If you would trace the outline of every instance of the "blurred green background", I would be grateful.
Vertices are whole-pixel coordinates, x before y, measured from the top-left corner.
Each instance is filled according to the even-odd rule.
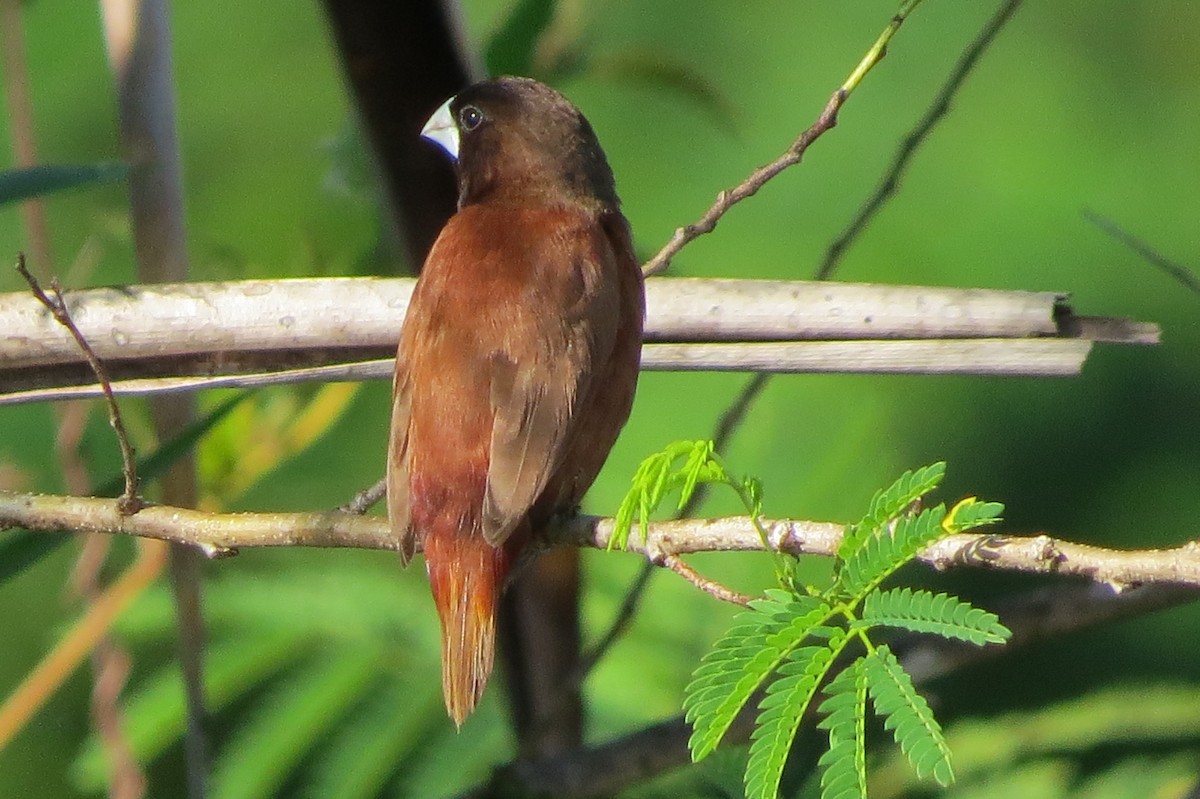
[[[1103,0],[1080,4],[1026,3],[999,38],[905,177],[900,193],[845,257],[838,280],[1067,291],[1080,313],[1122,315],[1162,324],[1164,344],[1155,348],[1096,348],[1081,378],[1065,380],[790,375],[774,379],[725,454],[735,469],[762,476],[770,515],[849,521],[876,490],[905,469],[943,458],[949,462],[948,497],[970,494],[1006,502],[1009,532],[1048,531],[1072,540],[1126,547],[1166,546],[1197,537],[1200,501],[1200,300],[1084,220],[1084,208],[1106,215],[1177,262],[1200,268],[1200,3]],[[204,567],[212,628],[211,689],[219,711],[214,796],[445,796],[480,779],[511,754],[498,688],[457,737],[439,707],[435,618],[422,574],[379,552],[252,552]],[[893,2],[624,2],[567,3],[584,68],[557,85],[587,113],[607,151],[640,249],[647,256],[752,168],[774,157],[814,118],[896,9]],[[305,3],[214,1],[176,4],[173,21],[190,250],[195,280],[376,273],[377,210],[344,155],[354,120],[320,7]],[[1200,708],[1200,613],[1187,606],[1020,651],[928,689],[943,720],[962,736],[960,796],[1182,796],[1200,772],[1200,730],[1171,718],[1169,709]],[[904,134],[926,108],[961,51],[994,10],[993,3],[927,2],[899,32],[888,57],[852,97],[835,128],[804,159],[675,260],[674,275],[806,279],[877,181]],[[230,509],[308,509],[334,507],[382,474],[389,387],[364,385],[310,447],[287,437],[287,423],[318,394],[313,388],[264,391],[240,406],[202,446],[206,496]],[[591,738],[600,740],[677,713],[690,671],[732,612],[668,574],[657,577],[634,628],[590,679]],[[95,6],[39,0],[23,7],[40,153],[47,164],[116,158],[113,93]],[[173,678],[172,608],[162,587],[143,596],[118,627],[135,656],[128,714],[133,744],[151,760],[151,796],[180,793],[180,700]],[[91,679],[82,669],[0,755],[0,796],[59,797],[102,793],[102,770],[86,712]],[[613,512],[639,459],[674,439],[704,437],[746,378],[737,375],[645,374],[631,421],[586,504],[593,513]],[[72,286],[134,281],[124,185],[115,184],[47,198],[58,269]],[[0,694],[14,687],[78,614],[63,588],[75,555],[63,550],[0,586]],[[52,452],[56,429],[50,406],[0,408],[0,477],[8,488],[63,491]],[[605,627],[639,565],[634,557],[587,552],[586,621],[593,635]],[[738,783],[738,768],[720,761],[706,771],[678,774],[636,795],[723,795]],[[751,592],[771,579],[766,560],[752,555],[696,557],[702,571]],[[1002,768],[988,760],[1059,709],[1098,738],[1050,735]],[[83,444],[94,479],[110,476],[120,463],[109,429],[96,413]],[[511,12],[512,2],[470,0],[463,9],[471,37],[486,44]],[[960,591],[982,595],[1053,581],[1011,580],[973,571],[950,579]],[[620,67],[631,62],[667,64],[708,98]],[[26,247],[16,207],[0,207],[0,251]],[[86,244],[97,252],[94,268],[72,283],[70,265]],[[970,727],[1006,711],[990,728],[992,746],[970,746]],[[150,442],[144,408],[128,402],[137,444]],[[702,513],[736,513],[732,497],[715,497]],[[7,125],[0,133],[0,169],[12,168]],[[21,290],[17,275],[0,269],[0,292]],[[1093,701],[1097,710],[1071,716],[1066,702]],[[1140,697],[1139,731],[1130,731],[1131,696]],[[251,447],[267,465],[245,477]],[[227,395],[202,395],[207,408]]]

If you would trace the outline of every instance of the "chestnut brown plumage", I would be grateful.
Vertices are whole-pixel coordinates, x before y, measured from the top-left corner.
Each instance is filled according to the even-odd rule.
[[[442,628],[443,689],[448,713],[458,726],[475,707],[488,680],[494,658],[497,603],[504,584],[535,529],[576,506],[595,479],[630,411],[637,380],[644,310],[642,279],[606,158],[589,124],[575,106],[549,87],[525,78],[500,78],[470,86],[437,110],[422,134],[442,144],[458,162],[459,207],[432,247],[411,300],[398,347],[388,468],[388,512],[406,563],[421,543]]]

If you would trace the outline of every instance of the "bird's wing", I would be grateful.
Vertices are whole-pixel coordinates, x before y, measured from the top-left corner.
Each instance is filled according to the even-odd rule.
[[[393,383],[393,409],[391,423],[391,432],[386,474],[388,514],[392,531],[398,537],[402,561],[405,565],[411,560],[416,548],[416,538],[411,523],[409,468],[407,453],[408,445],[409,420],[411,407],[411,392],[406,365],[398,358]]]
[[[545,246],[537,248],[536,257],[543,261],[532,271],[546,308],[522,315],[535,329],[512,331],[524,344],[498,348],[491,358],[491,407],[494,412],[487,483],[482,516],[482,535],[494,546],[505,540],[541,495],[554,471],[561,465],[581,423],[576,411],[591,388],[594,370],[606,362],[613,347],[619,317],[614,252],[602,229],[594,224],[574,229],[569,235],[548,238]]]

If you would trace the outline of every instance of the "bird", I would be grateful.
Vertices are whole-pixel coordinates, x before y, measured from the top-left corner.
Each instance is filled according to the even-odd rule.
[[[480,701],[493,667],[499,598],[513,571],[530,558],[535,534],[560,516],[574,512],[598,474],[631,411],[638,377],[645,308],[643,280],[607,158],[585,116],[559,92],[534,79],[506,76],[472,84],[438,107],[421,134],[444,148],[455,163],[459,208],[440,232],[423,265],[407,309],[397,349],[386,478],[389,527],[406,566],[421,548],[441,626],[442,685],[447,713],[459,729]]]

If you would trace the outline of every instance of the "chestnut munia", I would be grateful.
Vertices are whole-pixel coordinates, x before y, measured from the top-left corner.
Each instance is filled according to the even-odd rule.
[[[438,109],[421,133],[445,147],[456,162],[460,206],[433,244],[411,299],[398,347],[387,479],[390,523],[406,564],[421,544],[442,628],[443,689],[448,713],[459,726],[477,704],[493,667],[497,604],[506,579],[536,529],[558,514],[576,507],[598,473],[630,411],[638,375],[644,308],[642,279],[605,155],[584,115],[557,92],[532,79],[506,77],[471,85]]]

